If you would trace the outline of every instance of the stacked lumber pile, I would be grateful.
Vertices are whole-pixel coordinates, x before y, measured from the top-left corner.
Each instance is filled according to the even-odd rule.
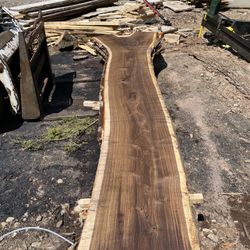
[[[34,18],[38,16],[41,10],[44,20],[64,20],[76,15],[78,15],[85,12],[85,13],[96,9],[97,8],[110,5],[118,0],[46,0],[48,1],[39,2],[31,4],[17,6],[10,9],[12,11],[24,15],[24,18]]]
[[[142,3],[131,2],[127,2],[122,5],[115,6],[111,7],[101,8],[96,9],[96,11],[92,12],[82,15],[83,18],[93,18],[93,16],[96,20],[105,21],[109,21],[114,20],[118,21],[122,23],[139,23],[144,20],[154,17],[154,12],[150,9],[144,4]]]
[[[148,7],[141,3],[131,3],[127,2],[122,5],[96,9],[96,11],[85,14],[81,17],[84,19],[80,21],[76,20],[72,21],[45,22],[45,27],[47,38],[49,45],[57,45],[64,35],[65,30],[69,34],[74,36],[81,35],[86,35],[93,36],[91,35],[112,34],[120,34],[126,32],[133,32],[133,29],[137,23],[141,24],[147,19],[151,19],[155,15]]]
[[[117,34],[118,32],[118,28],[119,28],[121,24],[117,21],[108,22],[96,21],[64,21],[60,22],[45,22],[45,27],[46,33],[53,34],[59,34],[66,30],[67,31],[68,31],[72,34],[98,35],[103,34]]]

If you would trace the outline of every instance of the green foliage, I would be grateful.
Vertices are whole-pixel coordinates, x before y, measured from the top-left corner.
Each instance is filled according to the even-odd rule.
[[[87,143],[82,138],[83,135],[90,135],[95,132],[95,128],[93,125],[98,121],[94,118],[86,117],[88,118],[79,118],[75,117],[71,118],[65,119],[58,124],[52,127],[49,127],[42,135],[35,139],[23,140],[19,139],[14,141],[15,144],[20,144],[23,150],[28,150],[35,151],[43,149],[47,144],[54,142],[64,141],[64,147],[65,151],[69,153],[77,150]]]

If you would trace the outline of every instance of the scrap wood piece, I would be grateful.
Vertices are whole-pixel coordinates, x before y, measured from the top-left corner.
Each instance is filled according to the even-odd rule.
[[[193,10],[194,8],[194,6],[188,5],[183,2],[179,1],[164,1],[163,4],[163,6],[172,10],[175,12],[180,12]]]
[[[82,44],[78,44],[78,46],[81,50],[82,49],[87,52],[91,54],[92,55],[96,56],[97,54],[95,50],[89,46],[85,44],[84,45]]]
[[[97,16],[101,14],[110,13],[120,10],[123,7],[121,6],[110,6],[112,7],[101,8],[97,8],[96,11],[91,12],[86,14],[83,14],[82,17],[87,18],[89,18]]]
[[[196,193],[192,194],[189,194],[190,200],[193,205],[202,204],[204,202],[204,198],[202,193]]]
[[[92,110],[97,110],[97,112],[100,108],[100,102],[98,101],[94,101],[86,100],[83,102],[83,106],[89,108],[94,109]]]
[[[127,37],[101,36],[97,39],[101,49],[109,53],[109,58],[105,68],[103,100],[104,104],[102,144],[100,157],[90,206],[78,249],[99,249],[108,250],[127,249],[136,250],[141,249],[145,250],[154,249],[195,250],[199,249],[191,211],[185,176],[179,153],[175,135],[171,121],[154,74],[151,55],[153,49],[158,43],[156,34],[139,32]]]

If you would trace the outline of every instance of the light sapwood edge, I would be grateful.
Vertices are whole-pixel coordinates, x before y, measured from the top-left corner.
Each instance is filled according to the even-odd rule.
[[[104,81],[104,96],[103,100],[104,104],[104,119],[102,141],[99,160],[93,189],[90,204],[86,221],[85,221],[78,247],[78,250],[86,250],[90,249],[95,224],[97,208],[98,206],[103,180],[107,159],[109,143],[110,129],[110,115],[109,94],[109,90],[108,81],[110,66],[112,58],[112,53],[110,49],[106,46],[99,40],[95,38],[96,41],[104,46],[108,51],[109,55],[108,60],[106,65]]]
[[[147,55],[148,65],[152,80],[162,107],[169,131],[171,138],[174,152],[177,166],[179,175],[181,193],[182,195],[182,201],[184,214],[186,222],[189,239],[192,250],[199,250],[200,248],[196,227],[194,221],[191,207],[189,197],[189,193],[187,187],[186,174],[185,176],[184,168],[180,154],[177,140],[173,125],[168,111],[165,103],[160,89],[155,75],[154,68],[152,62],[152,52],[158,39],[158,33],[156,33],[152,42],[147,51]]]

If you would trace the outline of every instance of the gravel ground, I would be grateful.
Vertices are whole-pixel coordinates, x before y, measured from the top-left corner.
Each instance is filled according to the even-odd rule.
[[[249,213],[250,209],[249,183],[250,173],[249,169],[250,137],[250,85],[250,65],[234,53],[219,46],[208,46],[205,40],[201,40],[197,38],[196,32],[190,32],[186,38],[182,37],[179,45],[165,44],[166,49],[161,57],[156,58],[155,63],[158,73],[158,81],[174,124],[185,168],[190,193],[204,193],[204,203],[195,207],[195,211],[201,244],[203,250],[215,249],[220,250],[228,249],[237,250],[250,249],[249,233],[250,227]],[[182,28],[190,28],[198,31],[203,12],[189,12],[176,14],[168,10],[164,15],[169,17],[175,27]],[[235,10],[224,13],[237,18],[242,16],[242,10]],[[198,216],[204,215],[204,220],[198,220]]]
[[[102,66],[98,57],[88,56],[86,60],[74,61],[72,57],[82,53],[75,51],[59,52],[55,48],[51,51],[51,60],[56,86],[52,96],[52,103],[45,108],[47,114],[44,121],[34,122],[25,122],[20,119],[7,116],[0,124],[0,235],[21,227],[30,226],[39,226],[56,232],[75,242],[79,239],[86,212],[73,212],[78,200],[91,197],[92,188],[99,155],[99,146],[97,138],[98,120],[98,112],[83,107],[83,100],[99,100],[99,85],[102,72]],[[30,231],[18,234],[13,238],[9,237],[0,242],[0,249],[8,250],[25,249],[67,249],[68,244],[54,236],[43,232]],[[86,129],[92,122],[93,125]],[[78,83],[73,83],[73,79]]]

